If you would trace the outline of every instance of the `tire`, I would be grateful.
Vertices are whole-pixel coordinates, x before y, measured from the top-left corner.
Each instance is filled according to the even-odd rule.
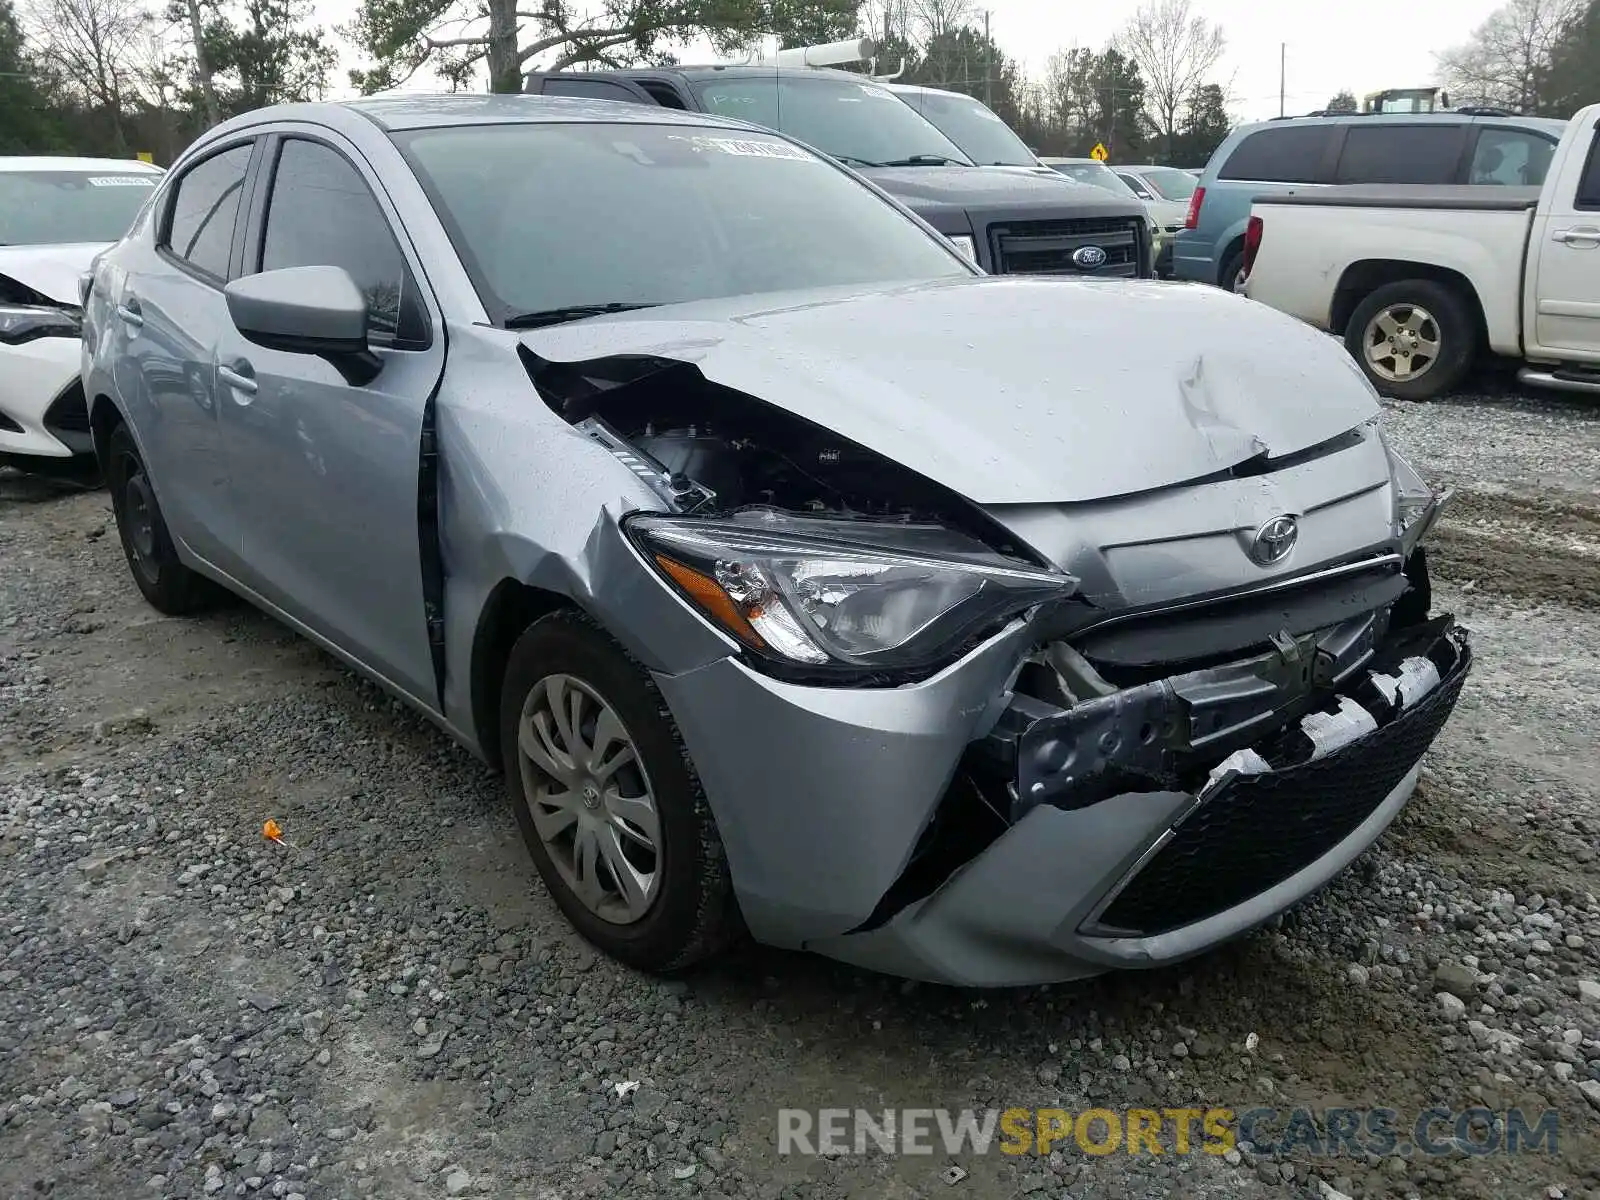
[[[108,435],[104,476],[111,498],[120,540],[136,585],[147,601],[157,610],[167,615],[185,615],[212,606],[222,595],[220,588],[184,565],[178,557],[141,457],[127,427],[119,422]]]
[[[720,838],[696,773],[666,707],[649,676],[610,637],[580,613],[562,612],[540,619],[523,632],[510,652],[501,698],[500,734],[507,784],[529,853],[555,903],[579,932],[602,951],[629,965],[653,973],[671,973],[713,956],[735,940],[741,926]],[[567,748],[562,724],[553,719],[552,698],[564,709],[577,694],[579,756],[605,767],[631,747],[633,759],[602,773],[584,769],[582,761],[561,778],[526,754],[519,734],[525,731],[549,764],[562,765],[550,752]],[[594,744],[604,709],[615,719],[617,737]],[[585,873],[579,843],[595,846]],[[622,888],[621,879],[631,865],[634,888]],[[653,802],[655,828],[652,834],[644,801]],[[541,739],[533,722],[549,732]]]
[[[1468,301],[1457,289],[1433,280],[1417,279],[1388,283],[1368,295],[1353,311],[1345,331],[1345,345],[1374,386],[1384,395],[1414,401],[1427,400],[1453,389],[1471,369],[1478,351],[1478,322]]]
[[[1240,276],[1243,270],[1244,254],[1242,247],[1234,250],[1225,257],[1218,278],[1218,286],[1242,295]]]

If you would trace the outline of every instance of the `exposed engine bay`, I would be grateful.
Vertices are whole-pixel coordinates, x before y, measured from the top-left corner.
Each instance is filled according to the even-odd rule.
[[[708,382],[691,363],[627,356],[568,365],[536,360],[524,350],[524,359],[541,394],[558,414],[616,454],[675,511],[687,515],[726,515],[750,508],[776,509],[797,514],[913,524],[934,521],[973,535],[998,552],[1036,562],[1036,557],[966,500],[898,464],[839,435],[741,393]]]

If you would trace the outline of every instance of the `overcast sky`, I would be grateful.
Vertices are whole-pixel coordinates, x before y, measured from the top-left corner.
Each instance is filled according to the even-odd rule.
[[[1387,87],[1423,86],[1434,82],[1435,53],[1465,41],[1497,5],[1497,0],[1413,0],[1399,7],[1390,0],[1342,0],[1334,6],[1306,0],[1190,0],[1194,11],[1223,26],[1228,46],[1216,80],[1229,88],[1234,116],[1248,121],[1278,114],[1280,45],[1284,47],[1287,107],[1291,113],[1321,107],[1339,90],[1348,88],[1357,95]],[[1004,52],[1022,61],[1031,76],[1041,77],[1049,54],[1074,45],[1100,50],[1137,8],[1141,0],[1096,0],[1092,5],[1066,0],[989,0],[991,32]],[[321,0],[317,18],[328,25],[343,23],[355,11],[355,0]],[[708,53],[691,49],[683,61],[709,59]],[[412,86],[428,90],[437,85],[420,79]]]

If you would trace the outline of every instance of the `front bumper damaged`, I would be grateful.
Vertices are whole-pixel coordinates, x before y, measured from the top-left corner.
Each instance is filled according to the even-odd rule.
[[[1149,967],[1182,960],[1253,929],[1330,881],[1379,837],[1411,796],[1426,751],[1454,708],[1472,660],[1466,632],[1444,616],[1388,634],[1382,616],[1368,616],[1311,637],[1283,640],[1269,656],[1110,693],[1063,711],[1017,696],[982,745],[990,759],[1010,757],[1010,811],[1004,831],[940,882],[891,912],[881,909],[850,933],[808,941],[808,947],[845,961],[923,980],[968,985],[1017,985],[1085,977],[1118,968]]]

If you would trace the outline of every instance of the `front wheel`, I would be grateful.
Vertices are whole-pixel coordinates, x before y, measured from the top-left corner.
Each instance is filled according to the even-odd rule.
[[[561,911],[586,938],[613,957],[646,971],[669,972],[713,955],[731,940],[739,924],[719,835],[704,794],[663,701],[647,674],[595,625],[576,613],[560,613],[538,620],[523,633],[511,650],[501,702],[500,731],[506,775],[520,829],[536,868]]]
[[[1469,371],[1477,350],[1477,326],[1470,308],[1456,289],[1432,280],[1404,280],[1379,287],[1356,307],[1344,334],[1347,348],[1380,393],[1405,400],[1428,400],[1454,388]]]

